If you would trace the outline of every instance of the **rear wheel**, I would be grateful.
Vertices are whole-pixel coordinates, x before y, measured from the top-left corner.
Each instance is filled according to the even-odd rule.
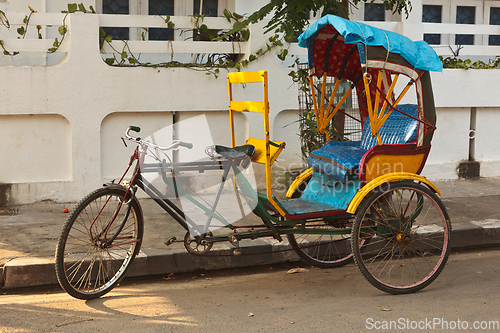
[[[306,262],[312,265],[325,268],[330,268],[339,267],[349,263],[353,260],[350,244],[350,234],[342,235],[320,234],[288,234],[287,237],[290,244],[300,258]],[[332,227],[322,222],[311,222],[306,224],[308,229],[314,228],[319,233],[321,229],[328,230],[332,230]]]
[[[437,196],[425,186],[409,181],[402,181],[389,184],[385,190],[378,189],[373,191],[363,200],[356,213],[353,230],[352,247],[355,262],[364,276],[372,285],[381,290],[393,294],[400,294],[416,292],[426,287],[436,279],[444,267],[448,258],[450,247],[451,226],[449,217],[444,206]],[[363,247],[363,253],[359,247],[361,240],[371,238],[370,244]]]
[[[311,234],[288,234],[287,237],[290,244],[299,257],[304,261],[310,264],[318,267],[329,268],[339,267],[352,262],[353,258],[351,251],[350,233],[338,235],[325,234],[321,234],[321,231],[332,230],[334,227],[331,222],[335,223],[335,217],[330,220],[316,221],[306,223],[305,228],[310,230],[312,229],[317,233]],[[311,175],[298,184],[291,198],[300,198],[311,178]],[[344,221],[338,220],[337,224],[339,228],[352,228],[352,221]]]
[[[143,223],[141,210],[137,202],[133,200],[128,203],[130,193],[125,200],[126,190],[119,188],[109,188],[105,187],[95,191],[82,200],[69,217],[64,226],[56,248],[56,274],[59,282],[63,289],[74,297],[81,299],[90,299],[100,297],[113,289],[124,275],[134,258],[139,252],[143,234]]]

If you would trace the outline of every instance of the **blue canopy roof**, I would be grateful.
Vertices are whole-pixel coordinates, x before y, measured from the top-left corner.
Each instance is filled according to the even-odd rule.
[[[415,42],[406,37],[399,34],[370,26],[363,23],[350,21],[334,15],[326,15],[315,22],[299,36],[298,45],[302,47],[311,48],[317,33],[322,28],[327,25],[332,25],[344,38],[347,44],[360,43],[372,46],[382,46],[391,53],[399,54],[413,66],[421,70],[441,72],[443,68],[442,63],[434,50],[424,41],[419,41]]]

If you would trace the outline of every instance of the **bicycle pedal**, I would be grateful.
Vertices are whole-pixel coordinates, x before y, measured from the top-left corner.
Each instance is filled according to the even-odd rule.
[[[234,250],[233,253],[234,256],[239,256],[243,254],[243,253],[242,249],[238,248]]]
[[[164,243],[167,246],[171,245],[176,241],[176,237],[174,236],[169,237],[166,241],[165,239]]]

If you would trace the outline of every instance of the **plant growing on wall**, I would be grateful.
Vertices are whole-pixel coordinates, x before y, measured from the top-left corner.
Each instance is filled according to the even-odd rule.
[[[470,59],[460,59],[457,57],[448,57],[444,58],[440,56],[444,68],[451,68],[474,69],[496,69],[500,68],[500,56],[496,56],[494,59],[490,59],[487,63],[479,60],[474,62]]]
[[[66,20],[68,13],[73,13],[78,11],[88,13],[83,3],[78,5],[76,4],[68,4],[68,11],[61,11],[66,14],[63,19],[62,24],[58,29],[60,36],[60,40],[56,37],[54,40],[52,47],[47,50],[50,53],[54,53],[58,50],[62,43],[65,37],[67,32]],[[30,21],[33,15],[38,12],[30,6],[28,6],[30,12],[23,20],[23,25],[16,30],[18,34],[18,39],[24,39],[28,31]],[[10,29],[10,23],[5,13],[0,10],[0,23],[8,29]],[[0,46],[2,47],[4,55],[14,56],[20,53],[16,51],[11,52],[6,49],[5,46],[4,40],[0,40]],[[36,26],[38,39],[43,39],[41,32],[42,27],[39,25]],[[96,13],[93,7],[89,6],[91,12]]]

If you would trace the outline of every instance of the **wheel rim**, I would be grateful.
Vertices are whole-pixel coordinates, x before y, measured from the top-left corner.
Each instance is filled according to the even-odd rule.
[[[353,257],[350,243],[351,233],[335,235],[329,234],[293,234],[289,235],[290,243],[298,249],[298,253],[302,258],[311,263],[330,267],[340,266],[351,261]],[[306,224],[308,229],[313,229],[317,232],[321,232],[321,229],[328,230],[332,230],[332,226],[326,225],[322,222],[315,222]],[[352,227],[352,223],[349,222],[343,225],[343,228],[348,229]],[[361,245],[366,241],[361,239],[360,243]]]
[[[121,195],[114,194],[100,196],[89,203],[78,213],[67,236],[63,251],[63,270],[68,283],[76,291],[83,294],[96,294],[105,291],[119,281],[134,255],[135,249],[139,246],[138,233],[138,222],[135,210],[131,209],[128,215],[127,214],[128,205],[121,205]],[[117,211],[115,221],[110,227],[105,237],[103,231]],[[119,233],[111,245],[106,245],[105,239],[109,241],[118,231]],[[121,223],[127,217],[124,227],[119,231]]]
[[[362,221],[356,231],[362,238],[371,237],[370,244],[364,248],[362,253],[357,254],[357,261],[364,274],[368,275],[380,284],[394,290],[402,290],[421,289],[437,277],[444,264],[447,257],[449,241],[449,228],[447,219],[438,203],[432,196],[417,188],[409,187],[398,187],[379,195],[365,212]]]

